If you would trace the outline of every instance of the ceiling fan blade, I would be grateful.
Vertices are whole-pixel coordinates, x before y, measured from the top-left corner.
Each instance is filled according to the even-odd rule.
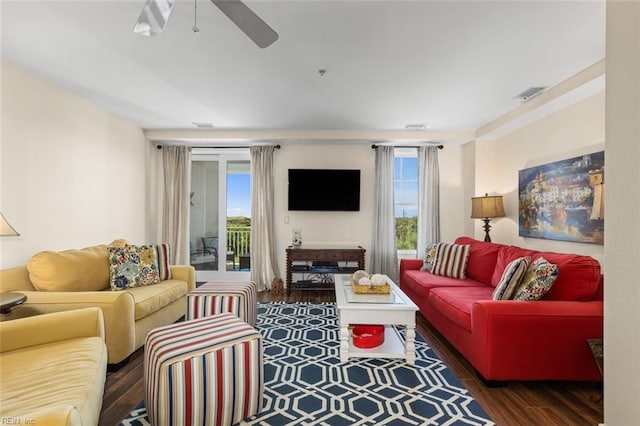
[[[160,34],[163,30],[169,18],[174,4],[174,0],[146,0],[144,7],[134,27],[134,33],[140,35],[151,36]]]
[[[210,0],[215,5],[237,26],[257,45],[261,48],[266,48],[278,39],[278,34],[240,0]]]

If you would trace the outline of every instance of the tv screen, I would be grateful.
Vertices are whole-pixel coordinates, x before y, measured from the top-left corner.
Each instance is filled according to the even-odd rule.
[[[336,169],[288,169],[288,210],[293,211],[359,211],[360,203],[360,170]]]

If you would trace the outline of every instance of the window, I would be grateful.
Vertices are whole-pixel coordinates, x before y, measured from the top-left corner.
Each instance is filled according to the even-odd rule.
[[[414,148],[395,148],[394,176],[394,206],[396,230],[396,241],[399,257],[415,257],[417,246],[417,225],[418,203],[418,169],[417,150]]]

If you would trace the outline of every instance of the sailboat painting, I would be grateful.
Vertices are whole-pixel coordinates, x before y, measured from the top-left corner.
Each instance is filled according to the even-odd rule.
[[[524,169],[519,171],[519,236],[524,237],[597,244],[604,245],[604,213],[605,191],[604,168],[604,150],[594,153]]]

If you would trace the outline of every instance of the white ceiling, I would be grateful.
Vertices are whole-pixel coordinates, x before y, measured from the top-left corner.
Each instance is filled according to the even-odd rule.
[[[515,96],[532,86],[552,87],[605,57],[605,1],[311,1],[246,1],[249,6],[279,33],[279,40],[266,49],[259,49],[209,1],[197,0],[199,34],[192,32],[194,1],[178,0],[164,33],[156,37],[135,36],[131,31],[145,1],[1,1],[2,58],[24,67],[59,85],[146,129],[194,129],[193,122],[212,122],[218,129],[275,130],[402,130],[407,123],[427,123],[429,131],[472,131],[521,105]]]

